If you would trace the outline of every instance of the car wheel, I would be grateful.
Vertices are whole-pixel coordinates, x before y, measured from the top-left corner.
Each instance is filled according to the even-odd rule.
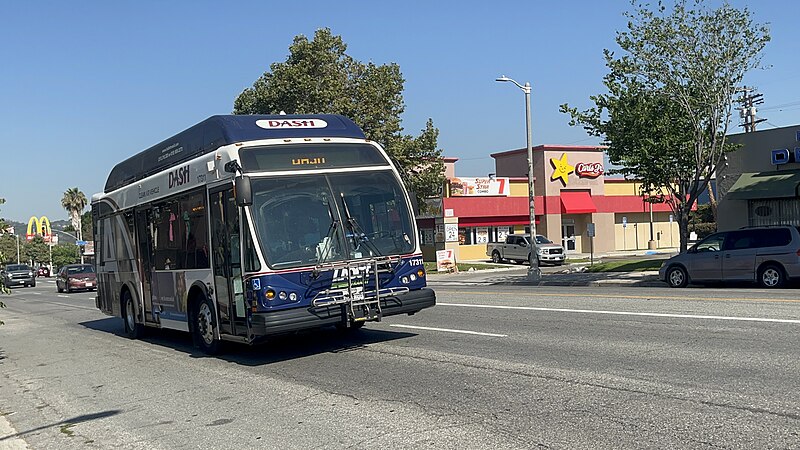
[[[497,264],[502,262],[502,258],[500,257],[500,253],[497,251],[493,251],[492,254],[492,262]]]
[[[69,284],[66,284],[65,287],[65,292],[68,294],[72,292],[71,288],[70,288]]]
[[[124,326],[126,335],[132,339],[137,339],[142,335],[143,326],[136,321],[136,311],[133,298],[129,290],[125,290],[122,297]]]
[[[670,287],[677,288],[682,288],[688,285],[688,276],[684,268],[677,266],[673,266],[668,269],[666,276],[667,281]]]
[[[57,282],[57,291],[58,293],[62,293],[63,291],[63,290]]]
[[[780,287],[784,284],[785,278],[782,268],[775,264],[768,264],[760,269],[758,277],[759,285],[764,288],[775,288]]]
[[[207,354],[212,355],[219,353],[221,349],[221,342],[214,337],[214,333],[216,325],[214,313],[211,303],[207,298],[198,304],[194,314],[194,325],[192,329],[195,343],[199,346],[202,351]]]
[[[35,287],[36,285],[36,281],[34,280],[30,285],[30,287]]]

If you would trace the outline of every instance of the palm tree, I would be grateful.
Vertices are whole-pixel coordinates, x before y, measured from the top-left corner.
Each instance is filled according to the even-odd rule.
[[[76,187],[68,189],[65,193],[61,201],[62,205],[69,214],[73,226],[77,233],[78,240],[82,240],[81,213],[88,203],[85,195]]]

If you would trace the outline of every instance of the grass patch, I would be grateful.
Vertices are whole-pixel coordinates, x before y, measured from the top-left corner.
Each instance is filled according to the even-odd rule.
[[[614,261],[599,263],[586,267],[588,272],[624,272],[647,271],[658,270],[663,262],[663,259],[648,259],[650,260],[628,261]]]
[[[70,437],[74,436],[74,432],[70,429],[76,425],[69,423],[66,424],[62,425],[60,428],[60,432]]]

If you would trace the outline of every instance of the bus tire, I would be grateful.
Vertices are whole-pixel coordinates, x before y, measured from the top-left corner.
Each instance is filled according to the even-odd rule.
[[[192,316],[192,332],[195,345],[208,355],[214,355],[219,353],[221,349],[221,341],[214,338],[216,323],[214,309],[208,298],[195,303]]]
[[[136,310],[133,297],[128,289],[125,289],[122,294],[122,313],[125,331],[126,336],[132,339],[137,339],[142,336],[143,326],[136,321]]]

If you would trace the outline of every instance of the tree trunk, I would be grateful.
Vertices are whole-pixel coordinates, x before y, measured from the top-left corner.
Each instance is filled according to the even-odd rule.
[[[681,208],[677,213],[677,221],[679,226],[680,244],[680,252],[684,253],[688,250],[689,236],[688,226],[689,224],[689,214]]]
[[[717,209],[717,203],[714,191],[712,187],[712,183],[709,181],[707,188],[709,195],[709,202],[711,207],[713,219],[715,224],[718,222]]]

